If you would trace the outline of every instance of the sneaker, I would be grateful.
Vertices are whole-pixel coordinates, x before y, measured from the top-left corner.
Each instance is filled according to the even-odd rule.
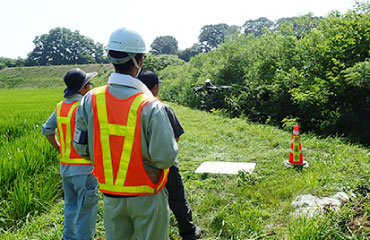
[[[185,236],[182,237],[182,240],[191,240],[200,239],[202,234],[202,231],[200,227],[196,226],[195,230],[193,234],[189,234]]]
[[[197,239],[201,238],[202,232],[201,228],[198,226],[196,226],[194,235],[195,237],[195,239]]]

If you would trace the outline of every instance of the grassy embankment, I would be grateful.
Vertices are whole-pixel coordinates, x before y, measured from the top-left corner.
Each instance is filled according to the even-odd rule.
[[[288,157],[290,148],[291,134],[274,127],[250,123],[242,119],[231,119],[171,104],[186,132],[180,140],[178,161],[194,214],[194,221],[204,229],[204,239],[368,239],[370,235],[369,225],[370,217],[370,160],[368,147],[349,144],[338,138],[329,138],[323,139],[307,134],[302,134],[303,159],[309,162],[310,168],[299,170],[287,168],[283,164]],[[62,98],[62,88],[57,89],[0,90],[0,132],[0,182],[1,196],[0,211],[1,239],[60,239],[62,234],[63,202],[61,198],[60,181],[58,170],[58,156],[41,134],[40,125],[46,120],[58,101]],[[353,192],[356,196],[337,213],[329,211],[320,217],[311,219],[296,219],[291,216],[291,202],[297,195],[309,193],[320,196],[328,196],[338,191]],[[195,174],[194,170],[204,161],[230,161],[257,162],[256,170],[251,174],[227,175]],[[96,239],[105,239],[100,208]],[[171,216],[170,239],[178,239],[175,219]],[[0,70],[0,84],[2,74]]]
[[[35,67],[26,67],[6,68],[0,71],[0,89],[3,88],[49,88],[64,87],[63,77],[66,72],[74,67],[78,67],[87,72],[91,72],[95,71],[98,72],[98,76],[94,78],[93,82],[99,84],[103,84],[113,69],[110,64],[94,64],[90,65],[69,65],[57,66]]]

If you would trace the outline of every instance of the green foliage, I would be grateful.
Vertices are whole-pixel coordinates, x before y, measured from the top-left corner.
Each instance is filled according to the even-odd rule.
[[[296,17],[282,18],[277,20],[273,28],[274,31],[279,31],[282,33],[284,32],[284,28],[288,25],[289,26],[290,24],[292,32],[291,33],[295,35],[298,39],[304,37],[311,32],[312,32],[312,30],[317,28],[320,22],[324,18],[320,17],[313,17],[312,14],[307,14],[307,15]]]
[[[319,139],[312,134],[300,133],[304,160],[309,162],[310,168],[298,170],[285,167],[283,163],[287,161],[292,133],[283,131],[275,127],[248,122],[245,119],[282,126],[287,129],[298,121],[304,131],[314,131],[324,135],[343,134],[367,143],[370,135],[368,128],[369,78],[370,30],[369,5],[360,5],[356,9],[345,14],[333,13],[323,20],[312,30],[298,38],[289,22],[275,32],[266,32],[258,37],[251,35],[234,36],[213,51],[198,54],[187,63],[160,65],[164,61],[149,55],[145,64],[157,73],[164,82],[159,90],[161,99],[193,107],[202,108],[202,103],[193,92],[193,88],[203,84],[205,79],[210,78],[215,85],[233,85],[227,95],[238,108],[211,109],[209,113],[171,104],[185,130],[179,142],[178,162],[192,208],[194,221],[203,228],[205,239],[369,239],[370,193],[370,159],[369,148],[347,144],[340,138]],[[50,82],[58,83],[60,88],[53,90],[0,90],[1,113],[0,119],[0,210],[0,239],[61,239],[63,206],[60,201],[50,212],[38,217],[40,212],[44,212],[60,195],[60,182],[58,174],[58,156],[40,133],[40,123],[46,119],[62,96],[63,84],[60,78],[68,69],[62,69],[54,68],[24,68],[3,69],[0,73],[0,87],[19,86],[27,82],[36,86],[44,86],[34,76],[42,76]],[[352,192],[354,197],[338,212],[327,211],[317,218],[297,218],[290,216],[292,199],[301,194],[312,194],[324,197],[339,191]],[[194,170],[204,161],[256,162],[257,166],[252,174],[242,172],[237,175],[194,174]],[[99,64],[99,81],[105,82],[112,68]],[[104,240],[104,228],[100,209],[96,238]],[[170,238],[177,239],[177,225],[171,215]],[[223,117],[225,113],[244,117],[232,119]],[[61,76],[53,80],[52,76]]]
[[[21,67],[25,65],[26,63],[26,59],[19,58],[15,59],[6,58],[0,57],[0,70],[6,67]]]
[[[166,68],[159,72],[158,76],[163,82],[160,87],[161,89],[159,95],[161,99],[174,102],[179,103],[190,106],[195,104],[195,97],[193,93],[191,80],[190,73],[190,65],[186,64],[182,66],[170,66]],[[181,81],[171,81],[176,78],[183,80]]]
[[[370,1],[368,0],[356,0],[354,1],[355,5],[355,10],[360,13],[369,14],[370,12]]]
[[[179,58],[187,62],[189,62],[191,57],[193,57],[202,52],[201,47],[199,44],[195,43],[192,47],[188,48],[187,49],[178,51],[177,54]]]
[[[287,119],[296,119],[304,131],[312,131],[324,136],[335,135],[344,135],[355,141],[370,143],[370,131],[366,125],[370,120],[370,112],[367,107],[370,100],[368,79],[369,73],[368,63],[370,55],[370,15],[366,10],[366,5],[362,5],[356,9],[343,14],[334,11],[326,18],[315,18],[310,15],[288,19],[281,19],[279,26],[274,32],[267,31],[258,37],[251,35],[234,35],[218,48],[206,54],[199,54],[191,59],[189,65],[173,68],[168,68],[160,74],[168,87],[163,87],[162,96],[166,99],[192,107],[202,108],[204,99],[197,99],[191,91],[194,86],[200,85],[209,77],[215,85],[232,85],[233,87],[226,97],[232,100],[223,107],[232,116],[244,116],[253,121],[272,124],[286,127]]]
[[[206,25],[201,28],[201,31],[199,37],[198,36],[200,46],[202,50],[202,52],[208,52],[215,48],[216,48],[225,41],[225,37],[226,35],[234,33],[238,29],[234,26],[228,26],[227,24],[221,23],[223,24],[210,25]]]
[[[185,62],[177,57],[176,55],[172,55],[162,54],[160,55],[148,54],[147,57],[144,62],[143,71],[147,70],[152,71],[157,73],[158,72],[162,70],[168,66],[176,66],[183,65]]]
[[[178,50],[178,43],[176,39],[172,36],[162,36],[160,37],[156,37],[150,47],[151,47],[151,51],[150,52],[154,54],[176,54],[176,53]]]
[[[345,239],[367,239],[369,235],[369,200],[370,187],[368,183],[370,162],[367,148],[345,144],[338,138],[319,139],[311,135],[301,134],[304,160],[309,162],[310,168],[299,171],[285,167],[283,163],[288,159],[291,134],[274,127],[251,123],[241,119],[231,119],[205,112],[171,104],[186,133],[180,138],[178,160],[187,195],[193,210],[193,220],[204,229],[203,239],[311,239],[322,239],[341,236]],[[1,136],[6,135],[0,139],[0,166],[1,200],[0,239],[12,240],[33,238],[40,239],[60,239],[63,231],[63,202],[55,199],[60,199],[60,182],[57,153],[40,133],[40,123],[45,121],[60,98],[57,93],[63,89],[25,90],[1,90],[1,102],[4,109],[0,124]],[[357,197],[346,205],[337,215],[329,212],[324,214],[321,219],[296,219],[290,216],[290,204],[297,195],[309,193],[320,196],[328,196],[338,191],[353,192]],[[194,170],[205,161],[257,162],[256,168],[252,174],[244,172],[234,175],[195,174]],[[96,239],[104,239],[104,231],[101,201],[99,209]],[[171,214],[170,239],[178,239],[177,224]],[[12,116],[13,121],[8,121],[8,116]],[[14,220],[15,215],[19,220]]]
[[[82,35],[77,31],[72,32],[71,30],[64,28],[56,28],[50,30],[48,34],[44,34],[40,36],[36,36],[34,40],[35,48],[28,56],[28,65],[53,65],[76,64],[87,64],[107,62],[104,56],[103,45],[99,43],[95,44],[93,40]]]
[[[29,91],[23,90],[1,90],[0,99],[1,110],[0,117],[0,195],[2,200],[0,203],[0,229],[6,229],[10,228],[27,217],[47,210],[50,204],[60,197],[61,193],[61,184],[59,174],[58,155],[48,144],[45,137],[41,135],[41,123],[46,120],[51,113],[56,103],[60,100],[61,94],[50,95],[50,90],[33,90]]]
[[[251,34],[252,34],[257,37],[258,36],[262,35],[264,32],[264,28],[271,29],[274,24],[272,21],[264,17],[263,17],[253,20],[252,19],[245,22],[243,26],[244,32],[246,35]]]

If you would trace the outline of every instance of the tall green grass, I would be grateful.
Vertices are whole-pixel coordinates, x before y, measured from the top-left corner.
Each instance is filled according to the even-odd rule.
[[[291,136],[292,132],[285,132],[274,127],[249,123],[240,119],[230,119],[174,105],[181,122],[184,126],[185,134],[180,140],[179,164],[183,174],[192,204],[196,208],[195,213],[201,226],[205,226],[208,232],[207,236],[211,239],[239,239],[260,238],[283,239],[295,234],[288,232],[292,200],[298,195],[311,193],[320,196],[329,196],[338,191],[353,192],[368,203],[370,199],[366,191],[370,191],[370,167],[369,148],[352,145],[339,138],[333,138],[321,139],[313,135],[307,134],[302,135],[303,157],[310,164],[309,168],[300,170],[287,168],[284,164],[289,155]],[[229,161],[256,162],[257,166],[252,175],[241,173],[237,176],[225,176],[206,174],[198,175],[193,172],[203,161]],[[343,235],[349,238],[358,234],[362,236],[370,236],[370,229],[363,227],[359,233],[350,233],[346,228],[337,230]],[[363,225],[370,220],[367,213]],[[361,188],[366,189],[361,194]]]
[[[203,239],[370,239],[370,165],[369,148],[351,144],[340,138],[328,138],[324,139],[308,134],[301,135],[304,160],[309,162],[310,168],[301,169],[287,168],[283,163],[288,159],[292,132],[286,132],[274,127],[250,123],[242,119],[231,119],[215,114],[194,110],[171,103],[186,133],[180,138],[178,160],[179,166],[193,211],[194,222],[204,229]],[[58,156],[40,133],[40,123],[46,120],[57,102],[61,99],[61,90],[0,90],[1,107],[10,102],[12,106],[1,112],[0,129],[7,125],[10,132],[6,137],[2,137],[0,174],[1,178],[1,208],[3,232],[0,239],[60,239],[62,235],[62,224],[63,204],[58,201],[56,205],[50,206],[50,212],[37,216],[33,213],[41,211],[53,202],[60,192],[58,170]],[[310,219],[304,218],[294,218],[291,214],[291,202],[297,195],[310,193],[319,196],[329,196],[339,191],[344,191],[356,196],[338,212],[325,212],[322,216]],[[256,168],[252,174],[242,172],[236,175],[194,174],[195,169],[204,161],[222,161],[257,162]],[[100,208],[96,239],[105,239],[101,208]],[[170,225],[170,239],[179,239],[175,218],[171,214]],[[8,219],[18,215],[21,223],[6,232],[4,226],[15,221]],[[3,120],[10,115],[18,116],[13,119]],[[17,211],[9,214],[16,205]],[[3,136],[7,131],[0,130]],[[6,206],[13,203],[14,207]]]
[[[11,228],[26,217],[41,211],[45,211],[56,198],[60,197],[61,192],[57,153],[50,147],[45,138],[41,133],[41,125],[48,117],[52,112],[56,104],[62,98],[62,89],[55,90],[0,90],[0,183],[0,194],[1,198],[0,207],[0,227],[4,230]]]

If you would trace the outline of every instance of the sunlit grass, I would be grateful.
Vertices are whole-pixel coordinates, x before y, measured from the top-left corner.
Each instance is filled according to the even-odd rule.
[[[9,68],[5,68],[0,71],[0,88],[34,88],[32,89],[41,88],[47,88],[64,87],[63,77],[67,71],[71,69],[76,67],[80,68],[86,72],[98,72],[98,76],[97,76],[92,80],[96,85],[104,83],[109,75],[113,70],[112,64],[89,64],[87,65],[73,65],[51,66],[22,67]]]
[[[0,227],[4,229],[11,228],[21,221],[37,212],[42,212],[48,209],[50,204],[54,202],[57,198],[61,196],[61,189],[59,173],[58,155],[48,144],[45,138],[41,133],[41,124],[46,120],[53,110],[60,98],[59,89],[51,91],[49,90],[0,90],[0,104],[1,108],[0,115],[0,193],[1,199],[0,206],[1,210],[0,215]]]
[[[173,107],[185,131],[179,142],[178,163],[192,208],[194,221],[204,230],[204,239],[367,239],[370,235],[369,231],[370,201],[369,197],[370,161],[367,147],[348,144],[340,138],[321,139],[309,134],[301,135],[304,160],[309,162],[310,168],[298,169],[288,168],[283,164],[288,158],[290,149],[291,133],[271,126],[250,123],[242,119],[232,119],[184,107],[170,103]],[[60,180],[57,155],[41,134],[40,125],[46,120],[61,97],[62,89],[46,90],[1,90],[0,101],[2,107],[6,106],[0,121],[2,139],[0,149],[0,184],[2,197],[0,225],[14,224],[12,228],[7,230],[3,228],[0,239],[60,239],[62,235],[63,202],[60,197]],[[291,202],[297,195],[310,193],[319,196],[329,196],[338,191],[352,192],[356,197],[338,213],[326,213],[323,218],[297,219],[291,217]],[[252,174],[244,173],[233,175],[194,174],[195,169],[204,161],[256,162],[256,168]],[[104,229],[102,219],[102,210],[100,205],[96,239],[104,239]],[[179,239],[176,222],[171,215],[170,239]],[[9,215],[16,206],[20,206],[16,211]],[[18,221],[10,220],[18,215]],[[45,209],[51,210],[45,213]]]

